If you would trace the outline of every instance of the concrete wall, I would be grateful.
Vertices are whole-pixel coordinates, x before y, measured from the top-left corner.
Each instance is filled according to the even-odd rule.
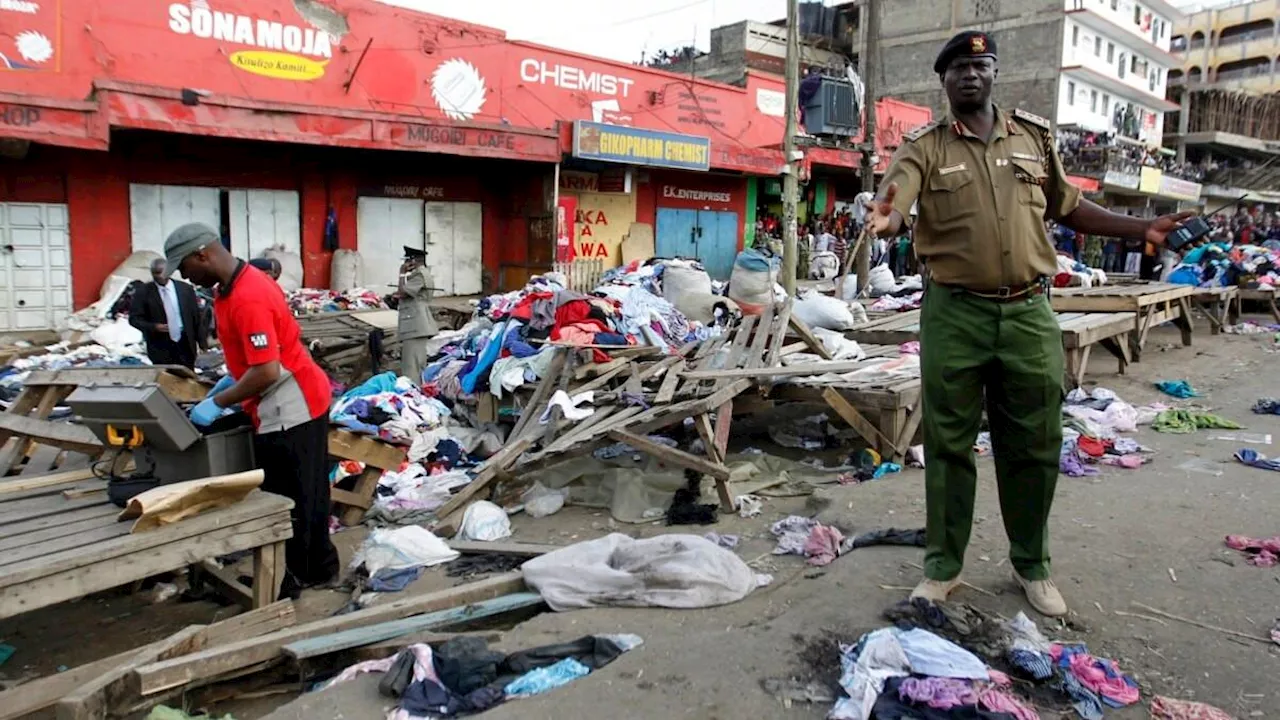
[[[1063,6],[1060,0],[1022,0],[1018,2],[991,0],[896,0],[882,3],[880,48],[883,72],[880,79],[882,94],[930,107],[940,116],[945,116],[947,109],[939,78],[931,71],[934,59],[950,37],[963,30],[983,30],[995,38],[1000,60],[1000,70],[994,96],[997,103],[1006,108],[1018,107],[1048,118],[1055,117],[1058,91],[1057,77],[1062,49]]]

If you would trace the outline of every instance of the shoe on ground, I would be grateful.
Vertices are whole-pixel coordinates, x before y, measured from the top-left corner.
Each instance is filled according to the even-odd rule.
[[[1028,580],[1013,572],[1013,578],[1023,590],[1030,605],[1038,612],[1045,616],[1054,617],[1066,615],[1068,611],[1066,602],[1052,580]]]
[[[910,599],[922,598],[932,603],[946,602],[950,593],[960,586],[961,581],[959,576],[951,580],[945,581],[934,580],[927,578],[923,579],[915,588],[910,595]]]

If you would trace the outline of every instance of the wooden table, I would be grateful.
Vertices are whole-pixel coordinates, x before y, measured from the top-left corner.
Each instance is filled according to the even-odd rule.
[[[256,491],[236,505],[207,512],[160,528],[131,534],[132,521],[117,522],[120,509],[109,502],[105,491],[91,492],[69,499],[57,487],[44,493],[22,493],[0,498],[0,618],[9,617],[163,573],[195,565],[212,558],[246,550],[254,550],[254,583],[251,597],[254,608],[276,601],[284,571],[284,541],[293,536],[290,512],[294,502],[282,496]]]
[[[1064,387],[1069,390],[1080,386],[1085,376],[1092,348],[1096,344],[1100,344],[1117,358],[1119,365],[1119,373],[1124,375],[1131,360],[1129,337],[1134,331],[1136,313],[1125,312],[1121,313],[1057,313],[1057,320],[1061,330],[1065,357]]]
[[[1211,335],[1219,334],[1224,326],[1235,324],[1241,312],[1241,290],[1236,287],[1215,287],[1213,288],[1196,288],[1191,300],[1193,308],[1197,309],[1209,320]]]
[[[1277,307],[1275,287],[1261,286],[1257,288],[1241,288],[1239,297],[1242,305],[1242,301],[1259,301],[1265,303],[1276,322],[1280,324],[1280,307]]]
[[[801,377],[790,383],[774,385],[769,396],[775,399],[826,403],[866,440],[869,446],[877,450],[884,459],[900,462],[913,443],[922,419],[921,378],[909,377],[869,380],[864,382],[850,381],[825,381],[814,378]],[[864,362],[867,367],[900,356],[897,346],[867,346],[862,347],[868,357]]]
[[[1134,333],[1130,338],[1133,360],[1138,360],[1151,328],[1167,322],[1174,322],[1181,331],[1183,344],[1188,346],[1192,343],[1191,298],[1196,289],[1191,286],[1142,281],[1120,285],[1107,285],[1089,288],[1076,288],[1056,289],[1051,293],[1051,303],[1056,312],[1112,313],[1125,312],[1134,313]]]
[[[919,340],[920,328],[920,309],[898,312],[873,319],[869,322],[844,332],[845,337],[861,344],[882,345],[899,345],[906,342]]]

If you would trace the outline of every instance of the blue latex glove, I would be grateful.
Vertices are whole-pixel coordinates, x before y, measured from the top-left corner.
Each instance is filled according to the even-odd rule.
[[[200,427],[207,427],[220,418],[223,413],[223,408],[218,405],[211,397],[208,397],[190,409],[189,416],[193,424]]]
[[[236,379],[228,374],[219,380],[207,394],[205,398],[211,398],[234,385],[236,381]]]

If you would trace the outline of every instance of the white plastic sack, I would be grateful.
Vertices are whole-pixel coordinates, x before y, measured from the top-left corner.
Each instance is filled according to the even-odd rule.
[[[341,292],[363,287],[363,264],[362,257],[358,251],[349,249],[339,249],[334,251],[331,266],[331,279],[330,290]]]
[[[854,361],[865,359],[866,354],[856,341],[846,338],[842,333],[822,328],[812,328],[813,332],[821,341],[823,345],[832,356],[832,360],[843,361],[849,360]]]
[[[663,297],[678,308],[681,306],[680,300],[688,295],[706,295],[711,293],[711,280],[705,270],[695,268],[684,262],[676,260],[665,263],[662,278]]]
[[[142,332],[130,325],[126,319],[120,318],[113,322],[105,322],[92,330],[90,337],[92,341],[117,354],[126,353],[130,346],[141,344],[144,340]]]
[[[282,244],[267,249],[260,256],[277,260],[281,266],[281,274],[277,281],[280,286],[287,292],[293,292],[303,287],[303,269],[300,255],[286,250]]]
[[[809,292],[796,300],[793,306],[793,315],[812,328],[825,328],[831,330],[847,330],[856,326],[855,318],[847,302],[815,292]]]
[[[526,514],[533,518],[539,518],[551,515],[557,512],[564,506],[568,493],[567,489],[556,490],[550,489],[536,481],[532,486],[522,494],[522,500]]]
[[[509,519],[504,509],[491,502],[482,500],[474,502],[468,506],[465,512],[458,532],[455,539],[486,542],[499,540],[511,536],[511,528]]]
[[[871,268],[867,277],[869,293],[871,297],[876,297],[894,292],[897,287],[892,271],[885,265],[881,264]]]
[[[460,555],[442,540],[421,526],[412,525],[391,529],[374,529],[355,554],[349,566],[354,569],[364,565],[370,578],[384,570],[398,570],[407,568],[432,566],[452,561]]]
[[[156,259],[163,259],[162,255],[154,251],[146,250],[140,250],[132,253],[112,271],[110,275],[103,281],[99,295],[100,299],[105,298],[112,293],[113,278],[118,277],[126,278],[130,281],[135,280],[146,282],[151,281],[150,266],[151,262]],[[169,271],[176,273],[177,268],[170,268]],[[125,281],[124,286],[129,284]]]
[[[840,268],[839,259],[833,252],[819,252],[812,255],[810,259],[810,266],[808,270],[808,274],[811,279],[820,280],[826,280],[834,278],[839,274]]]
[[[731,315],[741,315],[741,310],[736,302],[726,296],[709,293],[686,293],[676,301],[672,301],[673,306],[686,316],[690,320],[699,322],[705,325],[715,324],[717,320],[717,309],[723,316],[726,312]]]
[[[699,536],[680,534],[667,534],[639,540],[615,532],[602,538],[578,543],[530,560],[521,567],[526,584],[541,594],[549,606],[557,611],[598,606],[689,608],[709,607],[739,601],[760,584],[755,573],[736,555]]]

